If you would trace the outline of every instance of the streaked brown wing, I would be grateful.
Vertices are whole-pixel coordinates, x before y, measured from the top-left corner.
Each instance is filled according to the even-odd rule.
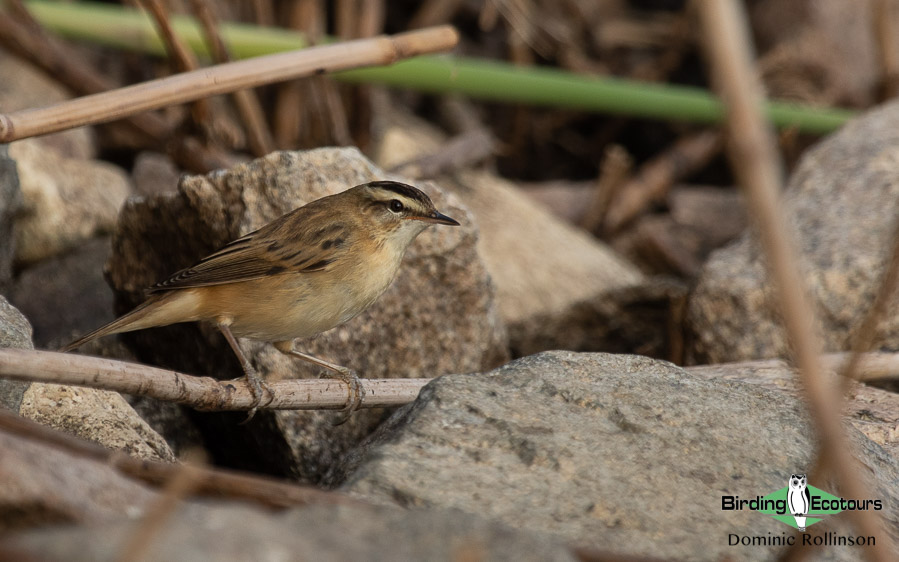
[[[184,269],[150,288],[150,292],[242,282],[288,271],[295,273],[305,273],[323,270],[336,261],[345,253],[348,239],[347,225],[336,220],[316,229],[300,228],[301,223],[314,219],[314,214],[300,208],[279,218],[258,230],[233,241],[191,267]]]

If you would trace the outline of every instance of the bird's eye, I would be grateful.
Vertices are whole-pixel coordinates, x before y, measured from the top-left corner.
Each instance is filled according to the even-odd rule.
[[[394,199],[389,202],[389,209],[395,213],[399,213],[403,211],[404,207],[403,203],[398,200]]]

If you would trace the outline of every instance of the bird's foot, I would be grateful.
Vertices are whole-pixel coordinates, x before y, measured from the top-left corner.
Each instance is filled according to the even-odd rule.
[[[346,383],[348,387],[348,397],[346,406],[339,411],[338,416],[332,425],[339,426],[346,422],[354,412],[358,410],[362,405],[364,401],[366,393],[360,379],[354,371],[344,367],[341,367],[329,372],[323,374],[329,378],[335,378]]]
[[[244,365],[245,375],[245,379],[253,396],[253,400],[246,419],[240,424],[246,424],[253,418],[260,405],[269,405],[274,399],[274,394],[270,388],[251,365]],[[267,397],[267,400],[263,403],[263,397]]]

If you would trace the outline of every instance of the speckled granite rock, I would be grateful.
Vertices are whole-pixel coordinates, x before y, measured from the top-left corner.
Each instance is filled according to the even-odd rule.
[[[32,328],[25,317],[0,294],[0,348],[10,348],[33,349],[32,337]],[[29,385],[23,382],[0,379],[0,407],[17,412],[23,396]]]
[[[748,384],[702,379],[668,363],[635,356],[553,352],[523,358],[486,374],[442,376],[425,387],[416,402],[402,409],[363,447],[352,455],[343,472],[351,474],[342,489],[367,500],[407,506],[452,507],[525,530],[555,533],[574,543],[617,550],[624,554],[681,560],[772,559],[777,548],[728,546],[729,534],[761,536],[791,531],[781,523],[752,511],[722,511],[722,495],[750,498],[784,488],[791,473],[805,472],[813,454],[813,433],[800,400]],[[899,499],[899,471],[894,458],[855,430],[851,436],[866,467],[867,482],[887,506]],[[828,558],[857,560],[858,549],[826,549]],[[899,516],[890,509],[883,509],[894,536],[899,530]],[[838,517],[830,528],[846,532],[846,517]],[[838,494],[828,482],[811,484]]]
[[[899,214],[899,103],[891,102],[856,119],[806,153],[790,179],[782,205],[798,244],[803,275],[818,312],[819,330],[826,351],[846,350],[853,330],[857,329],[873,300],[886,261]],[[711,363],[786,356],[787,347],[770,281],[762,261],[759,245],[751,233],[746,233],[738,242],[713,254],[705,266],[689,304],[688,322],[692,337],[691,352],[695,363]],[[880,325],[877,346],[883,350],[899,350],[899,315],[887,314]],[[895,310],[899,300],[894,300],[887,310]]]
[[[31,263],[49,257],[83,242],[96,234],[111,230],[120,207],[131,192],[130,180],[123,170],[112,164],[100,161],[69,158],[33,143],[11,144],[9,154],[16,161],[23,202],[23,212],[15,219],[16,247],[16,262]]]

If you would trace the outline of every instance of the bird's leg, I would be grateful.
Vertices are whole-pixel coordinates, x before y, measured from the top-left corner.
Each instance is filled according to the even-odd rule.
[[[346,422],[351,414],[360,408],[365,398],[365,390],[359,378],[354,371],[344,367],[295,350],[292,341],[283,341],[273,343],[277,349],[283,353],[325,368],[335,373],[331,378],[336,378],[348,384],[348,398],[347,405],[340,411],[341,415],[334,425],[340,425]]]
[[[244,371],[246,380],[254,398],[251,409],[249,410],[247,419],[243,423],[250,421],[255,414],[260,404],[265,393],[268,393],[269,398],[266,404],[270,403],[273,400],[274,396],[271,390],[261,378],[243,353],[236,339],[231,332],[228,322],[219,321],[217,325],[238,358]]]

